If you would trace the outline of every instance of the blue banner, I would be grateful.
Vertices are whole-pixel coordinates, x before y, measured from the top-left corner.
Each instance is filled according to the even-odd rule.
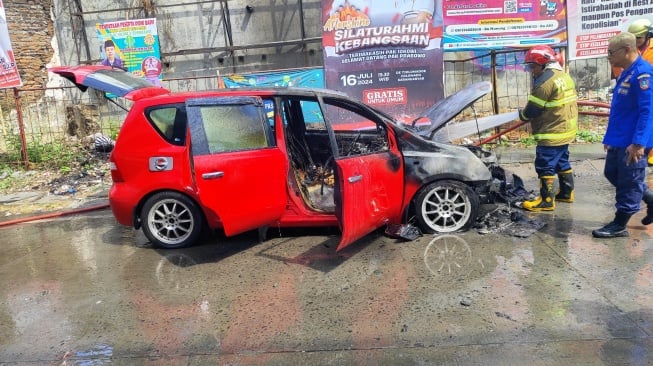
[[[257,86],[266,87],[287,87],[291,86],[295,87],[324,88],[324,72],[322,68],[315,68],[311,69],[291,70],[246,74],[234,74],[222,77],[223,82],[227,88],[253,87]]]

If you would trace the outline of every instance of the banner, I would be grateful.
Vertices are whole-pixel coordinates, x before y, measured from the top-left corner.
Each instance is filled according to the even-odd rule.
[[[162,76],[162,63],[160,58],[159,41],[155,18],[148,18],[101,23],[96,23],[96,29],[100,44],[100,55],[102,59],[101,64],[122,69],[147,80],[160,87]]]
[[[443,9],[444,27],[444,51],[484,49],[500,49],[508,47],[521,48],[526,48],[541,44],[553,46],[565,45],[567,41],[565,0],[543,0],[535,1],[507,0],[462,0],[458,1],[446,1]]]
[[[443,52],[441,47],[442,29],[442,18],[440,1],[409,0],[323,0],[322,6],[324,62],[326,87],[341,91],[389,114],[404,122],[410,122],[420,113],[443,97]]]
[[[15,87],[20,87],[22,83],[15,60],[14,54],[9,35],[4,7],[2,1],[0,0],[0,78],[0,89]]]
[[[649,0],[616,0],[607,2],[599,0],[570,0],[567,6],[569,14],[569,60],[603,57],[607,56],[608,40],[614,35],[627,30],[632,21],[642,18],[647,18],[653,21],[653,2]]]
[[[219,81],[220,87],[232,88],[251,87],[295,87],[318,88],[324,88],[324,73],[322,68],[311,68],[313,69],[292,70],[276,71],[259,73],[243,74],[233,74],[219,77]],[[266,114],[271,118],[274,114],[274,105],[272,100],[264,100],[264,107]],[[310,114],[308,106],[306,110]]]
[[[324,73],[322,68],[316,68],[312,69],[290,70],[245,74],[234,74],[223,76],[222,79],[226,88],[253,87],[257,86],[274,87],[286,87],[288,86],[314,88],[324,88]]]

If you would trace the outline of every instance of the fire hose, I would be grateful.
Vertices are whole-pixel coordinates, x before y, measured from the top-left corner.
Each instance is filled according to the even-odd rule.
[[[490,142],[500,137],[505,134],[517,129],[528,123],[528,121],[523,121],[515,125],[490,136],[479,141],[474,144],[475,146],[479,146]],[[609,104],[600,102],[584,101],[579,101],[576,103],[580,106],[586,106],[593,107],[604,108],[609,110],[610,106]],[[579,110],[578,113],[580,115],[587,115],[603,117],[609,117],[609,112]]]

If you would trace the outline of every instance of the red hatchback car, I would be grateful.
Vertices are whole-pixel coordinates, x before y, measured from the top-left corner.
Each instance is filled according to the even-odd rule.
[[[390,116],[341,93],[318,89],[285,88],[263,89],[229,89],[176,93],[152,85],[123,71],[102,66],[54,67],[49,70],[72,81],[82,89],[91,88],[133,101],[110,157],[113,183],[109,195],[111,210],[119,223],[141,228],[154,246],[176,248],[192,245],[198,238],[203,228],[222,229],[227,236],[268,227],[338,226],[342,233],[337,251],[383,225],[417,222],[422,231],[432,233],[453,232],[469,228],[477,218],[480,204],[494,202],[514,182],[521,181],[497,166],[491,153],[481,149],[437,142],[437,131],[470,104],[492,90],[489,82],[476,83],[440,102],[428,111],[429,123],[409,126],[398,123]]]

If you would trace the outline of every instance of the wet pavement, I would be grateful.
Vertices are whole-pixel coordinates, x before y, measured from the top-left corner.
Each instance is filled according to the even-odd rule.
[[[589,145],[572,149],[576,179],[576,203],[560,203],[554,212],[527,215],[544,221],[547,226],[525,238],[473,230],[463,233],[424,237],[404,243],[375,232],[337,254],[338,230],[270,230],[268,240],[260,244],[254,232],[232,238],[208,237],[195,247],[181,250],[152,249],[142,233],[116,224],[108,209],[0,227],[0,365],[100,365],[104,364],[185,365],[648,365],[653,363],[653,229],[639,224],[644,212],[634,215],[629,224],[630,238],[593,239],[590,232],[611,220],[614,212],[613,190],[602,176],[603,161],[600,146]],[[502,163],[523,177],[530,190],[538,184],[531,163],[532,150],[499,152]]]

